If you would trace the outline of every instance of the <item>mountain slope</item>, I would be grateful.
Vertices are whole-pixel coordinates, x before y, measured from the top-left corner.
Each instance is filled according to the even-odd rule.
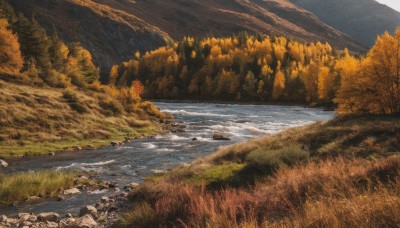
[[[186,35],[202,37],[206,35],[225,36],[244,31],[280,35],[304,41],[328,41],[336,48],[342,48],[347,47],[355,51],[365,51],[364,47],[345,34],[325,24],[311,13],[285,0],[206,0],[202,1],[192,0],[139,0],[135,1],[119,0],[59,0],[55,1],[45,0],[20,0],[16,1],[9,1],[16,9],[30,16],[33,14],[50,32],[55,27],[60,36],[67,42],[79,41],[93,54],[95,61],[102,68],[103,73],[108,71],[113,64],[129,59],[137,49],[142,52],[153,49],[165,44],[170,38],[179,39]]]
[[[39,22],[48,29],[48,34],[52,32],[54,27],[63,40],[67,42],[74,42],[79,41],[93,54],[96,64],[106,71],[110,69],[112,64],[120,62],[132,57],[135,51],[146,51],[164,45],[169,38],[168,34],[138,18],[134,16],[118,10],[86,0],[59,0],[55,1],[45,0],[37,0],[35,1],[25,0],[19,1],[8,1],[14,6],[17,11],[21,11],[30,17],[32,13]]]
[[[289,0],[293,3],[308,10],[313,13],[325,23],[347,34],[367,46],[372,46],[375,40],[377,35],[387,31],[394,32],[397,26],[400,26],[400,13],[385,5],[379,3],[374,0]]]
[[[93,0],[99,3],[124,11],[137,16],[169,33],[172,38],[179,39],[186,35],[198,36],[201,37],[205,35],[224,36],[230,35],[244,30],[252,32],[283,35],[307,41],[329,41],[336,47],[342,48],[347,46],[354,50],[360,50],[364,48],[346,35],[328,26],[322,22],[312,14],[304,10],[289,2],[278,0],[255,0],[251,1],[247,0],[205,0],[201,1],[191,0],[162,0],[135,1],[117,0]]]

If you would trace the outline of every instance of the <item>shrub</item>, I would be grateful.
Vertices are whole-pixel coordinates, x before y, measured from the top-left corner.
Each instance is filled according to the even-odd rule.
[[[124,112],[124,108],[122,105],[122,104],[115,100],[109,99],[104,100],[106,101],[100,101],[99,104],[103,109],[106,113],[106,115],[112,115],[116,116],[120,115]]]
[[[71,79],[66,76],[66,75],[56,71],[52,69],[48,71],[44,78],[47,84],[53,87],[63,88],[67,88],[71,83]]]
[[[71,108],[79,113],[83,113],[87,112],[87,111],[86,107],[82,104],[81,103],[78,98],[76,93],[73,92],[69,90],[65,90],[62,97],[66,100]]]

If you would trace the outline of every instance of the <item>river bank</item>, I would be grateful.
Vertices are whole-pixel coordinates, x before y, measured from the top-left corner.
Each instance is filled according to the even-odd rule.
[[[130,194],[132,209],[123,216],[119,222],[119,227],[190,226],[240,227],[245,226],[251,227],[268,226],[272,227],[293,226],[374,226],[378,227],[399,225],[400,181],[400,120],[398,116],[351,116],[338,118],[324,123],[317,123],[302,127],[290,129],[281,133],[221,148],[211,155],[197,160],[188,166],[180,166],[167,173],[153,175]]]
[[[240,142],[267,134],[273,134],[294,126],[298,126],[332,118],[333,113],[325,112],[321,109],[308,109],[300,107],[245,105],[209,104],[155,103],[161,110],[174,115],[175,123],[187,126],[183,131],[177,129],[173,132],[150,138],[137,139],[123,145],[113,147],[111,146],[89,151],[78,151],[74,153],[64,152],[58,153],[53,156],[25,157],[10,161],[4,172],[23,172],[37,170],[60,170],[69,169],[88,172],[104,182],[115,182],[122,187],[128,185],[133,182],[140,183],[150,175],[165,172],[178,165],[187,165],[197,158],[209,155],[220,147]],[[93,206],[104,196],[109,197],[114,194],[114,190],[110,188],[92,194],[84,191],[80,194],[63,201],[49,200],[36,204],[20,205],[3,210],[6,215],[14,216],[21,212],[39,214],[43,212],[54,212],[62,216],[67,213],[77,216],[82,206],[89,205]],[[230,138],[230,141],[213,141],[213,134],[220,134]],[[197,137],[197,141],[192,140]]]

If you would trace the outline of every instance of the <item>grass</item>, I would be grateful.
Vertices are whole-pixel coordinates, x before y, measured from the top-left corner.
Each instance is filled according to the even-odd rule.
[[[6,81],[0,81],[0,123],[0,157],[5,158],[12,156],[31,155],[40,155],[63,150],[67,147],[97,147],[106,145],[113,141],[121,141],[127,138],[132,138],[154,134],[160,131],[161,127],[156,117],[158,111],[149,103],[139,104],[133,113],[118,112],[118,116],[112,115],[101,107],[102,101],[106,99],[101,91],[87,89],[83,90],[71,87],[68,90],[44,87],[34,87]]]
[[[50,171],[38,171],[36,172],[26,172],[11,174],[0,174],[0,206],[6,206],[11,205],[16,202],[20,202],[25,200],[32,196],[47,197],[55,197],[61,192],[66,189],[71,188],[76,184],[75,178],[78,176],[78,172]]]
[[[133,209],[122,216],[118,225],[129,227],[133,226],[148,227],[305,227],[333,226],[338,227],[391,227],[400,225],[400,155],[400,117],[363,116],[359,117],[340,117],[328,122],[290,129],[278,134],[222,148],[210,156],[196,161],[188,167],[178,167],[167,173],[149,178],[130,195]]]

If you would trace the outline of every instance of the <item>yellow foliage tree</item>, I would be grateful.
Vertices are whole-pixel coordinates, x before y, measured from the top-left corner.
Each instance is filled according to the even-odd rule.
[[[355,112],[366,112],[376,114],[391,114],[400,113],[400,29],[399,27],[393,36],[386,32],[377,38],[376,43],[368,53],[366,58],[360,62],[358,69],[352,69],[347,77],[342,79],[341,86],[336,101],[339,106],[338,111],[342,113]]]
[[[0,19],[0,70],[4,70],[14,72],[19,72],[24,64],[23,59],[21,54],[20,47],[17,37],[9,28],[8,20],[4,19]]]
[[[273,88],[273,92],[272,96],[273,100],[277,100],[282,97],[285,87],[285,76],[279,69],[277,73],[276,72]]]

